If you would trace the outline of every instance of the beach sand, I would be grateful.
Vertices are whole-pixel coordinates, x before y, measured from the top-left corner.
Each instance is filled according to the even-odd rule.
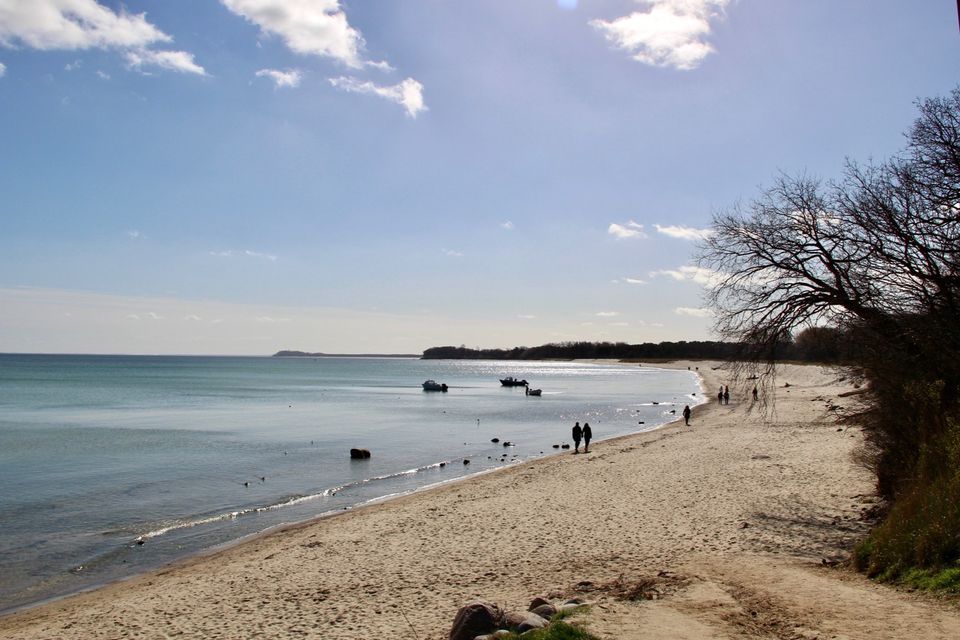
[[[695,407],[689,428],[676,423],[650,433],[594,443],[589,454],[555,456],[285,530],[154,573],[0,619],[0,638],[323,638],[327,639],[446,638],[458,607],[477,597],[522,610],[534,595],[581,596],[595,604],[581,619],[599,638],[960,638],[960,610],[957,606],[871,583],[847,569],[831,566],[867,528],[860,514],[873,503],[871,476],[850,460],[861,438],[858,428],[835,424],[826,406],[851,404],[852,383],[819,366],[784,366],[778,376],[774,413],[765,415],[751,405],[750,388],[731,388],[731,405],[719,406],[710,391],[731,381],[716,362],[675,362],[664,366],[699,369],[710,404]],[[623,596],[640,589],[657,599],[631,600]],[[594,425],[594,437],[603,437],[603,424]]]

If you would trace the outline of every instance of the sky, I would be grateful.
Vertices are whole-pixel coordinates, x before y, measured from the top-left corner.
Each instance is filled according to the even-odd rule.
[[[960,29],[954,0],[256,0],[0,0],[0,352],[266,355],[283,348],[333,353],[418,353],[431,346],[508,347],[575,340],[641,342],[714,339],[701,293],[710,276],[695,267],[694,254],[714,215],[753,198],[781,172],[836,179],[846,160],[884,160],[901,150],[919,99],[948,94],[960,76]]]

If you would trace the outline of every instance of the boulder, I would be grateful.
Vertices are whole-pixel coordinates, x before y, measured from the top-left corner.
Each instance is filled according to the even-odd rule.
[[[371,457],[371,452],[366,449],[350,448],[350,455],[351,459],[365,459]]]
[[[528,611],[532,611],[538,607],[545,604],[551,604],[549,600],[541,597],[535,597],[531,602],[528,607]]]
[[[534,613],[528,611],[526,612],[509,612],[505,614],[504,621],[505,626],[515,630],[520,633],[534,629],[542,628],[548,626],[548,621],[542,617]]]
[[[504,613],[497,605],[484,601],[478,600],[469,603],[460,608],[455,617],[449,636],[449,640],[473,640],[477,637],[496,631],[502,624],[504,617]]]
[[[552,619],[557,614],[558,610],[553,604],[549,603],[539,605],[536,608],[529,610],[533,613],[547,620]]]

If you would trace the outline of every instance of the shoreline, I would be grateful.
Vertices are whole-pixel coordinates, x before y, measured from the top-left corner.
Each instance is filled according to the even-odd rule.
[[[277,637],[354,638],[389,637],[408,631],[407,618],[415,622],[421,638],[444,638],[458,607],[477,596],[521,608],[536,594],[574,593],[579,583],[599,584],[625,576],[656,575],[660,571],[682,574],[689,584],[680,594],[651,603],[624,602],[596,593],[588,597],[598,602],[585,621],[600,638],[678,637],[728,637],[733,634],[729,614],[741,605],[723,600],[776,587],[777,594],[765,593],[766,602],[803,598],[803,607],[821,610],[820,631],[866,638],[853,627],[871,626],[870,637],[901,637],[906,628],[927,637],[956,637],[958,615],[846,574],[842,580],[823,574],[819,561],[839,553],[866,528],[857,517],[872,493],[870,477],[848,461],[859,432],[824,420],[822,400],[843,403],[838,394],[849,389],[818,367],[786,366],[790,389],[777,389],[777,415],[771,420],[750,411],[741,389],[729,406],[698,404],[688,429],[678,419],[649,431],[597,441],[589,454],[548,456],[277,530],[116,583],[0,617],[0,635],[12,638],[231,637]],[[663,368],[700,367],[701,389],[715,387],[725,372],[710,369],[710,361],[677,361]],[[857,616],[836,614],[852,598],[859,598]],[[691,634],[669,634],[681,621]]]

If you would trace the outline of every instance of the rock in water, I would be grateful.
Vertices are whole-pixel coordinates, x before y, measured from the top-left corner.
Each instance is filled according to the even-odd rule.
[[[489,602],[477,600],[462,607],[457,613],[449,635],[449,640],[473,640],[476,636],[490,633],[498,629],[503,621],[504,613],[499,607]]]
[[[365,449],[352,448],[350,451],[350,455],[351,459],[363,459],[370,458],[371,454],[369,450]]]

